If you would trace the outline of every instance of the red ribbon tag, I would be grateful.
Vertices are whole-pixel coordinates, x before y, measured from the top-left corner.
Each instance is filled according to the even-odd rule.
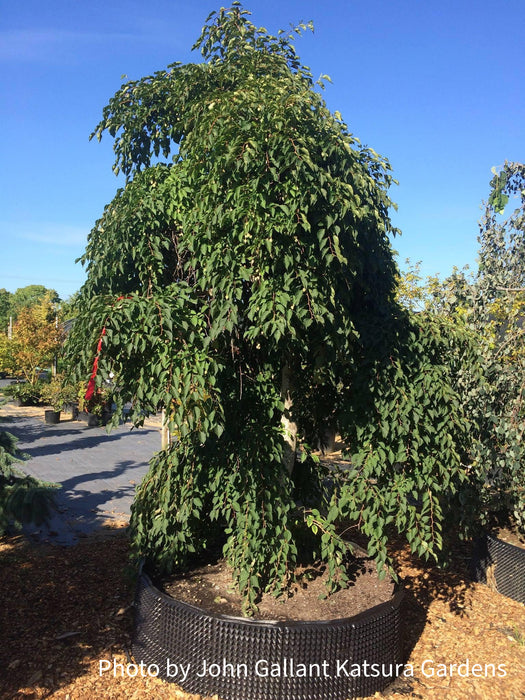
[[[96,376],[98,368],[99,356],[101,352],[102,346],[103,337],[107,329],[104,327],[101,334],[97,347],[97,353],[94,359],[92,373],[90,378],[88,382],[87,388],[84,399],[88,402],[93,396],[95,392],[95,384]]]

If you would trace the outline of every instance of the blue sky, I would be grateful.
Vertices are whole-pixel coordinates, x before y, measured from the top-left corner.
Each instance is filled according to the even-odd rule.
[[[296,41],[297,52],[316,77],[324,73],[333,79],[323,94],[331,110],[339,110],[352,132],[364,143],[389,159],[399,184],[390,191],[399,208],[393,219],[404,235],[393,242],[400,259],[421,260],[423,273],[448,275],[454,266],[475,265],[481,201],[487,198],[492,166],[525,159],[525,3],[521,0],[441,0],[433,3],[419,0],[246,0],[244,7],[252,11],[252,22],[273,32],[312,19],[316,29]],[[123,73],[133,80],[148,75],[174,61],[199,61],[201,56],[190,50],[209,12],[221,6],[213,0],[90,0],[86,3],[67,0],[0,0],[0,251],[0,286],[12,291],[32,283],[55,288],[64,299],[78,289],[84,280],[83,268],[73,261],[83,253],[89,231],[122,182],[112,174],[112,139],[88,141],[106,103],[121,85]]]

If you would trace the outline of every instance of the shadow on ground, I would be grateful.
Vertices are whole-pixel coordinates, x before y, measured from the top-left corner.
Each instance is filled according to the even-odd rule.
[[[83,423],[66,419],[55,426],[47,425],[35,416],[17,416],[15,408],[9,414],[0,418],[0,428],[7,430],[19,439],[18,447],[25,456],[19,467],[27,473],[45,482],[61,485],[55,493],[56,507],[48,523],[42,526],[28,525],[23,531],[34,541],[44,541],[62,545],[74,544],[79,538],[91,533],[108,520],[127,521],[136,487],[147,472],[150,459],[160,448],[159,431],[153,428],[132,429],[128,424],[120,425],[109,433],[103,428],[90,428]]]

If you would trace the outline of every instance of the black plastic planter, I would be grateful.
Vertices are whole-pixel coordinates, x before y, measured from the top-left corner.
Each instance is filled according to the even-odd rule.
[[[204,695],[216,694],[223,700],[345,700],[352,697],[371,695],[384,689],[402,670],[400,606],[403,590],[397,591],[391,600],[356,616],[332,621],[284,622],[259,621],[208,613],[202,609],[169,597],[156,588],[147,574],[141,573],[137,586],[133,653],[136,663],[142,663],[160,677],[176,683],[187,692]]]
[[[476,542],[471,563],[471,572],[473,580],[479,582],[487,584],[500,593],[521,603],[525,603],[525,549],[510,544],[487,533]]]
[[[46,410],[45,409],[44,414],[45,423],[51,425],[57,425],[60,421],[61,413],[60,411]]]
[[[88,427],[96,427],[100,424],[100,420],[98,416],[94,414],[83,411],[78,412],[78,420],[87,422]]]
[[[79,412],[78,403],[74,402],[72,402],[64,405],[64,411],[69,412],[71,415],[72,420],[78,420]]]
[[[88,427],[96,427],[100,425],[100,419],[98,415],[88,413],[87,416],[87,423]]]
[[[14,398],[16,399],[12,399],[13,404],[17,407],[24,407],[33,406],[37,403],[34,400],[28,399]]]

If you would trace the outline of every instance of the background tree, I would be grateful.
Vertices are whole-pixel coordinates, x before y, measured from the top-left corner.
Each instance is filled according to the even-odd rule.
[[[473,287],[472,322],[485,339],[485,373],[490,385],[490,391],[485,400],[484,421],[479,420],[482,427],[478,462],[485,487],[482,492],[484,510],[489,514],[496,514],[505,519],[510,512],[515,524],[525,533],[525,449],[522,444],[525,433],[525,164],[507,161],[498,173],[494,168],[490,188],[490,194],[480,225],[480,250],[479,273]]]
[[[422,277],[420,261],[414,264],[406,258],[404,273],[399,273],[397,291],[397,299],[402,306],[412,312],[426,312],[434,314],[450,316],[456,314],[462,316],[471,305],[472,286],[474,282],[474,276],[466,265],[462,270],[454,266],[452,274],[443,280],[439,275],[434,275]]]
[[[60,351],[64,336],[63,331],[59,322],[55,305],[51,300],[51,296],[46,296],[32,306],[23,308],[19,311],[18,316],[13,328],[13,338],[9,342],[11,346],[11,355],[16,365],[15,369],[21,372],[30,384],[36,384],[39,369],[51,366],[55,356]]]
[[[54,304],[58,304],[60,299],[56,291],[52,289],[49,289],[42,285],[29,285],[25,287],[19,288],[13,293],[4,289],[0,289],[0,333],[7,332],[10,319],[14,322],[22,309],[31,307],[39,304],[42,300],[46,298]]]
[[[0,291],[0,334],[7,334],[9,320],[11,313],[11,304],[12,294],[3,287]]]
[[[10,312],[15,321],[18,317],[19,313],[24,309],[33,307],[37,305],[45,299],[54,304],[60,303],[60,298],[55,290],[46,288],[45,286],[36,284],[18,288],[11,296],[11,305]]]
[[[0,332],[0,373],[12,374],[16,365],[15,361],[12,354],[12,341],[8,339],[8,335]]]
[[[79,298],[79,290],[65,299],[60,301],[59,307],[59,311],[60,319],[62,323],[73,320],[77,314],[77,306]]]
[[[507,162],[499,172],[494,168],[489,195],[480,224],[480,245],[479,268],[475,276],[456,269],[448,279],[429,278],[423,281],[417,266],[410,267],[400,286],[401,300],[405,304],[448,319],[468,333],[477,355],[475,381],[468,380],[474,366],[463,366],[461,390],[465,413],[470,416],[472,484],[462,503],[462,510],[468,518],[467,510],[476,511],[483,525],[511,524],[525,532],[525,455],[523,444],[525,425],[524,395],[525,391],[525,170],[524,164]]]
[[[480,248],[479,271],[476,287],[478,292],[480,313],[484,312],[486,322],[490,325],[502,343],[511,343],[515,349],[523,345],[523,321],[525,314],[525,164],[506,162],[500,172],[495,174],[490,184],[491,191],[480,226]],[[503,215],[512,197],[518,200],[516,208],[503,220]]]
[[[339,114],[329,112],[308,69],[301,65],[289,35],[272,36],[248,21],[248,13],[237,3],[210,16],[194,48],[201,48],[204,63],[174,64],[152,76],[124,84],[105,108],[95,136],[108,132],[115,137],[116,171],[122,170],[128,178],[93,229],[83,258],[88,274],[78,302],[79,313],[68,342],[69,362],[100,388],[112,372],[118,379],[116,424],[125,401],[133,401],[132,419],[139,425],[146,415],[164,407],[168,428],[178,439],[154,458],[131,511],[134,547],[160,572],[187,564],[193,555],[221,543],[249,608],[263,589],[279,593],[290,580],[299,554],[322,558],[329,567],[331,589],[346,583],[344,560],[351,548],[338,531],[338,521],[345,517],[369,538],[369,548],[381,571],[387,559],[387,530],[397,528],[422,555],[437,555],[447,500],[466,478],[467,422],[452,384],[459,367],[444,364],[444,348],[456,343],[460,354],[463,338],[448,324],[415,320],[395,303],[396,270],[388,236],[397,233],[390,223],[388,188],[392,181],[389,163],[352,137]],[[328,423],[339,429],[353,451],[354,469],[329,477],[310,452]],[[173,162],[156,162],[174,152]],[[299,442],[302,463],[294,463]]]

